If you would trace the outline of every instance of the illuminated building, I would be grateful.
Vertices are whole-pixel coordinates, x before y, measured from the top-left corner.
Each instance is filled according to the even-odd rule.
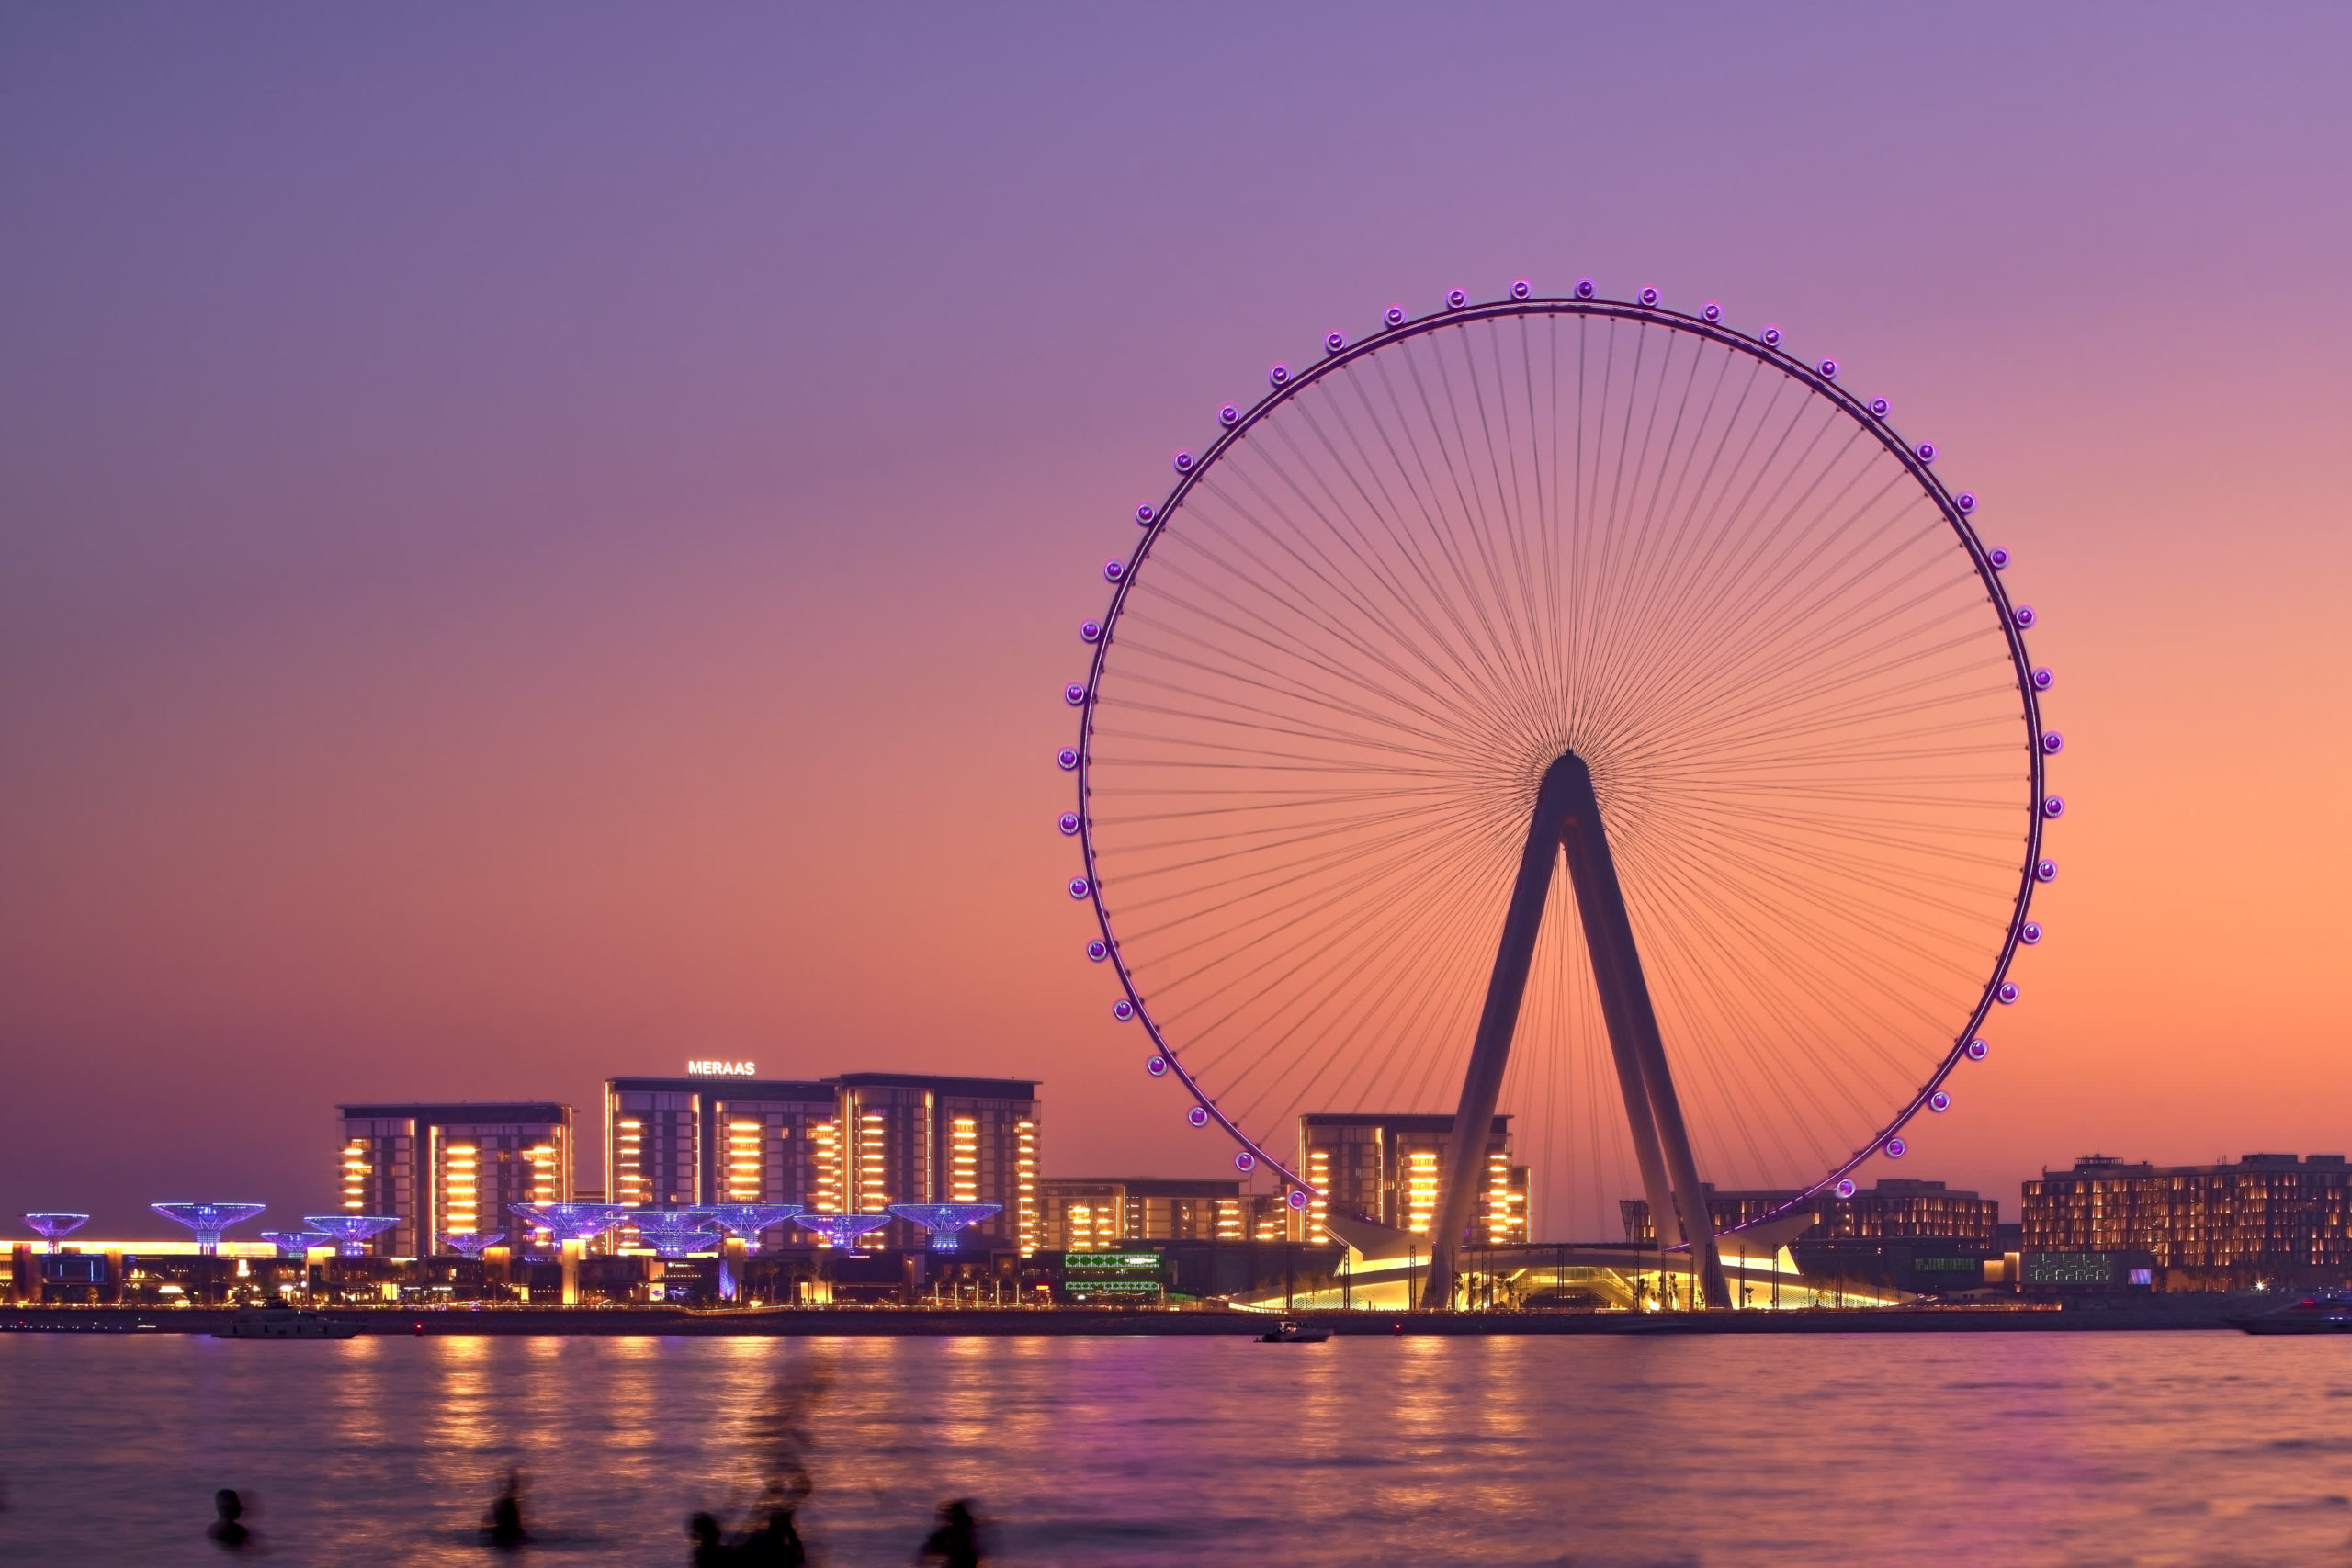
[[[1040,1245],[1045,1251],[1099,1251],[1128,1241],[1283,1239],[1287,1234],[1287,1206],[1275,1195],[1244,1194],[1239,1180],[1148,1178],[1106,1179],[1047,1178],[1037,1182]],[[1273,1225],[1272,1235],[1260,1235],[1261,1221]]]
[[[971,1226],[968,1245],[1034,1252],[1038,1237],[1036,1179],[1038,1115],[1035,1081],[879,1073],[843,1074],[838,1080],[839,1211],[863,1214],[886,1213],[893,1203],[997,1203],[1002,1211]],[[859,1243],[912,1249],[925,1247],[920,1227],[898,1219]]]
[[[1809,1205],[1815,1223],[1801,1234],[1804,1240],[1929,1238],[1992,1243],[1999,1220],[2000,1202],[1968,1190],[1951,1190],[1940,1181],[1885,1179],[1847,1199],[1824,1192]],[[1702,1183],[1708,1211],[1717,1234],[1763,1219],[1786,1206],[1797,1196],[1793,1190],[1721,1190]],[[1646,1199],[1620,1200],[1626,1239],[1638,1245],[1655,1242]]]
[[[342,1134],[339,1176],[344,1213],[399,1216],[368,1249],[377,1256],[417,1257],[444,1249],[449,1237],[505,1228],[513,1204],[565,1202],[573,1199],[573,1110],[556,1102],[446,1102],[340,1105]]]
[[[838,1203],[835,1128],[838,1091],[830,1081],[771,1080],[747,1076],[753,1065],[743,1061],[688,1064],[702,1069],[679,1077],[614,1077],[605,1083],[606,1183],[612,1201],[638,1210],[731,1204],[799,1204],[830,1211]],[[763,1234],[781,1239],[790,1229],[780,1222]]]
[[[2023,1183],[2020,1245],[2024,1256],[2150,1253],[2155,1268],[2187,1276],[2175,1283],[2239,1287],[2255,1282],[2335,1283],[2352,1276],[2352,1235],[2347,1235],[2347,1209],[2352,1207],[2352,1169],[2341,1155],[2251,1154],[2233,1163],[2169,1167],[2129,1163],[2096,1154]]]
[[[1322,1220],[1329,1211],[1425,1236],[1433,1220],[1440,1178],[1454,1122],[1453,1115],[1314,1112],[1300,1116],[1298,1170],[1314,1192],[1306,1210],[1300,1212],[1295,1235],[1313,1242],[1326,1239]],[[1504,1245],[1530,1239],[1529,1168],[1510,1162],[1510,1116],[1496,1115],[1488,1137],[1487,1179],[1477,1195],[1468,1235],[1474,1245]]]

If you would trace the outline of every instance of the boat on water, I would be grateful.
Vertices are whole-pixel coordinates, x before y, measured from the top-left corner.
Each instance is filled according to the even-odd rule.
[[[272,1306],[236,1313],[229,1323],[214,1331],[214,1337],[236,1339],[284,1339],[344,1340],[356,1337],[357,1326],[331,1320],[312,1311],[282,1306]]]
[[[2266,1314],[2234,1316],[2226,1320],[2230,1325],[2252,1335],[2352,1334],[2352,1290],[2324,1290],[2312,1292],[2282,1307]]]
[[[1260,1342],[1272,1343],[1321,1343],[1331,1337],[1329,1329],[1304,1325],[1293,1320],[1283,1320],[1273,1328],[1259,1336]]]

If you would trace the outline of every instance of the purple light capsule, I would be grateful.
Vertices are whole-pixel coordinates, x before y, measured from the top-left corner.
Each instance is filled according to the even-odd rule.
[[[2019,933],[2020,941],[2029,945],[2038,944],[2042,938],[2043,929],[2039,922],[2029,921],[2022,926]]]
[[[1195,458],[1190,451],[1179,451],[1173,456],[1172,466],[1178,474],[1188,474],[1194,466]]]
[[[2064,744],[2062,733],[2053,730],[2043,734],[2041,744],[2044,753],[2053,755],[2062,751]]]
[[[2014,982],[2004,981],[1996,990],[1996,998],[2004,1005],[2012,1005],[2018,999],[2019,990]]]
[[[1891,1158],[1901,1159],[1907,1152],[1907,1145],[1903,1138],[1897,1136],[1889,1138],[1883,1146],[1885,1154]]]
[[[1157,514],[1156,510],[1152,505],[1147,503],[1136,507],[1135,518],[1137,525],[1147,526],[1152,523]]]
[[[1132,1020],[1135,1010],[1133,1004],[1129,1000],[1123,998],[1114,1002],[1112,1011],[1115,1020],[1124,1022]]]
[[[1597,287],[1595,280],[1589,277],[1583,277],[1578,279],[1575,287],[1576,297],[1582,299],[1589,299],[1595,297]]]
[[[1080,706],[1085,703],[1088,690],[1083,682],[1073,682],[1065,687],[1065,699],[1068,705]]]
[[[1930,1095],[1928,1103],[1930,1110],[1936,1112],[1942,1112],[1948,1111],[1951,1102],[1948,1093],[1939,1089]]]
[[[2054,674],[2049,668],[2036,668],[2032,673],[2032,684],[2037,692],[2045,692],[2051,689],[2054,683]]]
[[[1269,367],[1268,379],[1271,386],[1276,388],[1285,385],[1290,378],[1291,372],[1286,364],[1278,363]]]
[[[1204,1107],[1196,1106],[1188,1111],[1186,1120],[1195,1129],[1206,1127],[1209,1120],[1208,1112]]]
[[[1085,877],[1078,877],[1070,880],[1068,886],[1069,894],[1074,899],[1085,899],[1091,891],[1091,885]]]
[[[1074,836],[1079,832],[1081,823],[1076,813],[1065,813],[1059,818],[1057,825],[1060,832],[1065,836]]]
[[[1449,291],[1445,297],[1446,307],[1450,310],[1458,310],[1465,306],[1467,297],[1465,291],[1456,288]]]
[[[2057,868],[2054,861],[2045,859],[2037,863],[2035,869],[2036,880],[2046,883],[2052,881],[2057,874]]]
[[[1236,405],[1228,403],[1221,407],[1218,413],[1218,419],[1221,425],[1229,428],[1237,424],[1240,418],[1240,412]]]
[[[1931,442],[1920,442],[1915,449],[1915,454],[1922,464],[1931,464],[1935,458],[1937,449]]]
[[[1891,411],[1891,405],[1888,400],[1882,398],[1875,398],[1869,402],[1868,407],[1872,416],[1883,420],[1888,416]]]
[[[1982,1037],[1970,1039],[1965,1049],[1965,1054],[1971,1060],[1983,1061],[1989,1053],[1989,1043]]]
[[[1164,1077],[1168,1070],[1168,1064],[1164,1057],[1158,1055],[1153,1055],[1147,1060],[1146,1066],[1148,1073],[1156,1077]]]
[[[1760,341],[1768,347],[1778,348],[1783,341],[1783,332],[1776,325],[1766,325],[1759,335]]]
[[[1119,582],[1125,574],[1125,565],[1124,561],[1114,559],[1106,563],[1103,571],[1105,581],[1114,583]]]
[[[1825,379],[1835,380],[1838,373],[1838,363],[1833,358],[1825,358],[1817,363],[1816,370]]]
[[[1079,765],[1080,757],[1076,750],[1065,747],[1057,754],[1057,765],[1064,771],[1074,771]]]
[[[1960,512],[1965,514],[1973,513],[1976,505],[1976,499],[1972,492],[1963,491],[1955,496],[1955,504]]]
[[[2021,629],[2030,628],[2034,625],[2037,618],[2035,611],[2030,605],[2018,605],[2012,611],[2012,620]]]
[[[1327,334],[1324,343],[1325,352],[1329,355],[1336,355],[1344,350],[1347,345],[1345,333],[1335,331]]]
[[[1100,963],[1105,961],[1109,953],[1108,944],[1100,939],[1090,942],[1087,945],[1086,953],[1091,962]]]
[[[1996,571],[2005,570],[2011,558],[2010,553],[2006,548],[1996,547],[1987,551],[1987,560]]]
[[[1525,300],[1532,296],[1532,282],[1524,277],[1513,281],[1510,288],[1510,298],[1516,300]]]
[[[2055,819],[2063,816],[2065,809],[2064,802],[2062,796],[2051,795],[2045,797],[2041,804],[2041,811],[2045,818]]]
[[[1836,1191],[1839,1199],[1851,1199],[1856,1191],[1856,1184],[1849,1179],[1842,1179],[1837,1183]]]
[[[1654,307],[1658,304],[1661,297],[1658,288],[1646,286],[1639,290],[1637,297],[1639,303],[1645,307]]]
[[[1393,304],[1384,311],[1383,318],[1385,324],[1391,328],[1401,326],[1407,319],[1407,312],[1401,304]]]
[[[1309,1199],[1306,1191],[1294,1189],[1288,1193],[1287,1201],[1289,1206],[1295,1211],[1303,1211],[1308,1206]]]
[[[1719,323],[1724,310],[1718,302],[1709,301],[1702,305],[1700,313],[1702,319],[1711,324]]]
[[[1100,623],[1091,620],[1081,623],[1080,633],[1082,641],[1091,644],[1100,640],[1102,629]]]
[[[1253,1170],[1256,1162],[1254,1155],[1245,1150],[1237,1152],[1234,1158],[1235,1168],[1245,1173]]]

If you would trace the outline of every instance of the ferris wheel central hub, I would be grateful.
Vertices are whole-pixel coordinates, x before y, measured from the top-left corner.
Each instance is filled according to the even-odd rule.
[[[1687,1247],[1699,1298],[1712,1308],[1731,1305],[1691,1146],[1666,1055],[1589,770],[1573,749],[1554,760],[1543,775],[1471,1054],[1439,1187],[1425,1303],[1441,1309],[1451,1304],[1457,1256],[1477,1187],[1557,859],[1565,852],[1640,1173],[1661,1251],[1675,1239]]]

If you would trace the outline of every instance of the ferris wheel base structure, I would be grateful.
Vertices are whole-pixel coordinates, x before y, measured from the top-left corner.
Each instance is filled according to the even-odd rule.
[[[1477,1187],[1486,1139],[1476,1135],[1495,1115],[1558,855],[1565,852],[1645,1197],[1662,1246],[1679,1239],[1688,1250],[1697,1299],[1710,1308],[1729,1308],[1731,1302],[1692,1149],[1669,1068],[1589,767],[1572,750],[1561,753],[1543,776],[1491,975],[1441,1178],[1424,1305],[1441,1310],[1452,1304],[1459,1250]]]

